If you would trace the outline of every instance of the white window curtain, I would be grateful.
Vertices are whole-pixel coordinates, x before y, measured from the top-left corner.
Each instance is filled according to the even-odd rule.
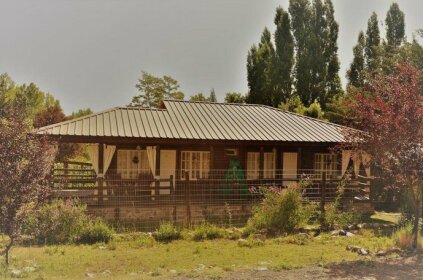
[[[113,156],[116,150],[116,146],[110,145],[105,145],[104,152],[104,157],[103,155],[104,161],[104,167],[103,165],[104,170],[104,174],[106,174],[110,166],[111,162],[113,158]]]
[[[364,166],[366,172],[366,176],[369,177],[371,176],[370,164],[371,158],[369,154],[365,153],[363,154],[362,155],[362,162]]]
[[[149,165],[151,171],[153,175],[154,177],[156,173],[156,155],[157,151],[156,150],[156,146],[147,146],[146,148]]]
[[[105,174],[110,166],[113,156],[116,150],[116,146],[108,145],[104,145],[103,158],[103,174]],[[88,152],[93,168],[98,176],[99,174],[99,160],[98,156],[99,152],[99,148],[98,144],[91,144],[89,145],[88,146]]]
[[[343,150],[342,153],[342,175],[344,175],[346,173],[348,166],[349,163],[352,155],[352,151],[350,150]]]
[[[92,144],[88,145],[88,152],[90,159],[91,162],[94,170],[95,170],[96,174],[98,175],[99,170],[98,166],[99,168],[98,149],[98,144]]]

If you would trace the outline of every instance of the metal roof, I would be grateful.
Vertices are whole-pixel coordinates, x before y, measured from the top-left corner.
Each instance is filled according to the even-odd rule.
[[[103,137],[116,137],[154,139],[226,140],[249,141],[315,142],[342,142],[344,138],[341,132],[343,127],[335,124],[303,116],[263,105],[201,102],[195,102],[172,100],[164,100],[162,109],[135,107],[117,107],[112,109],[75,119],[43,127],[37,130],[37,134],[44,134],[56,136]]]

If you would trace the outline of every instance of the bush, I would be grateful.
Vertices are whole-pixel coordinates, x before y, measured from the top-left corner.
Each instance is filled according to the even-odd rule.
[[[84,227],[81,231],[79,235],[76,239],[77,242],[81,244],[92,244],[100,242],[105,243],[107,243],[113,239],[113,234],[114,234],[113,230],[108,227],[108,225],[101,220],[97,220],[93,222],[90,222],[88,226]]]
[[[289,189],[285,190],[270,190],[266,192],[264,199],[260,205],[253,209],[253,215],[248,222],[246,231],[250,233],[263,229],[272,234],[291,233],[295,231],[306,223],[310,218],[313,212],[314,205],[303,205],[304,202],[300,192],[296,189]]]
[[[195,227],[194,228],[192,232],[192,239],[196,241],[206,240],[210,240],[224,237],[225,235],[225,231],[217,226],[206,223],[204,223],[200,225]]]
[[[394,232],[393,237],[395,244],[399,247],[403,249],[412,249],[413,247],[413,226],[411,223],[407,223],[399,228],[398,230]],[[421,237],[419,232],[418,242],[417,246],[418,248],[422,248],[422,242]]]
[[[44,205],[39,210],[34,212],[27,219],[24,226],[24,233],[33,236],[35,240],[38,244],[60,244],[72,242],[86,224],[87,225],[89,220],[86,214],[86,206],[79,204],[79,202],[75,200],[70,200],[64,201],[60,200],[56,200],[48,204]]]
[[[172,223],[168,222],[164,222],[160,224],[159,229],[155,232],[153,233],[153,237],[154,237],[156,241],[163,242],[170,242],[174,240],[177,240],[181,238],[181,233]]]
[[[344,212],[338,209],[337,208],[336,204],[332,203],[330,203],[325,205],[325,220],[329,228],[344,228],[350,225],[358,223],[360,220],[360,214],[352,212]]]

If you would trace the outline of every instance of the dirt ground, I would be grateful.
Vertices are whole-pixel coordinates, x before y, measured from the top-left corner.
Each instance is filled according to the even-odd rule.
[[[268,280],[281,279],[302,279],[317,279],[324,280],[331,279],[354,280],[358,279],[369,280],[379,280],[403,279],[407,280],[418,279],[423,279],[423,254],[393,259],[384,259],[380,258],[373,260],[366,260],[355,262],[349,262],[331,265],[325,268],[316,266],[298,269],[278,271],[239,271],[226,274],[222,279],[234,280],[253,279],[264,279]],[[188,279],[186,278],[177,278],[180,279]]]

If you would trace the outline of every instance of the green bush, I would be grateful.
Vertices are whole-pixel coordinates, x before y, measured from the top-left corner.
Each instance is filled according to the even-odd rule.
[[[24,233],[33,237],[38,244],[63,244],[72,242],[82,229],[82,228],[88,224],[89,220],[86,214],[86,206],[82,205],[77,200],[70,200],[64,201],[60,200],[56,200],[43,206],[38,210],[31,214],[27,219],[24,226]]]
[[[305,205],[301,193],[296,189],[288,189],[286,190],[270,190],[265,192],[265,196],[261,204],[253,209],[253,215],[248,221],[246,230],[249,234],[260,230],[265,230],[269,233],[273,234],[292,233],[308,222],[313,212],[314,205]]]
[[[222,229],[214,225],[206,223],[196,226],[192,231],[192,239],[196,241],[207,240],[209,240],[221,238],[225,236],[225,231]]]
[[[113,239],[113,234],[114,234],[113,230],[108,227],[108,225],[98,218],[95,222],[90,222],[88,226],[84,227],[81,231],[79,235],[76,239],[77,242],[81,244],[92,244],[101,242],[103,243],[107,243]]]
[[[174,240],[177,240],[181,238],[181,233],[172,223],[168,222],[164,222],[160,224],[159,229],[155,232],[153,233],[153,237],[154,237],[156,241],[163,242],[170,242]]]
[[[335,203],[330,203],[325,205],[325,218],[326,222],[330,229],[331,228],[344,228],[350,225],[355,224],[360,222],[360,218],[361,218],[360,214],[352,212],[346,212],[339,210]]]

